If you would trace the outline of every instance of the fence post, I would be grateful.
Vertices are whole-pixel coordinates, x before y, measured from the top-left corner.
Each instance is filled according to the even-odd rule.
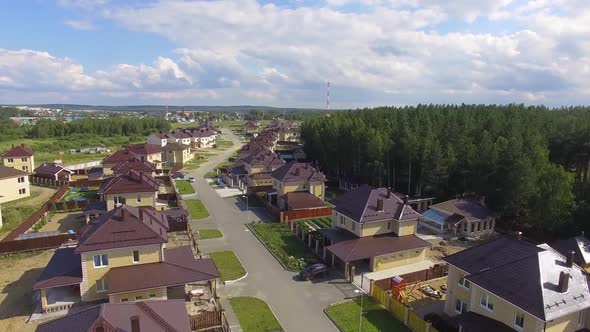
[[[427,321],[425,327],[425,331],[423,332],[430,332],[431,327],[432,325],[432,323]]]
[[[293,232],[294,226],[294,222],[292,221],[290,221],[290,227],[292,232]],[[287,217],[287,222],[289,222],[288,218]]]
[[[312,235],[311,232],[308,232],[308,247],[311,248]]]
[[[319,239],[316,238],[315,243],[315,253],[318,254],[319,250]]]

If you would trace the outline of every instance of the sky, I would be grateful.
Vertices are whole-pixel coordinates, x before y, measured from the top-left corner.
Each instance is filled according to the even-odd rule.
[[[331,83],[330,102],[332,108],[349,108],[427,103],[543,104],[553,106],[590,105],[590,1],[581,0],[255,0],[21,0],[3,2],[0,12],[0,104],[64,103],[107,105],[156,104],[161,105],[261,105],[281,107],[326,108],[327,81]]]

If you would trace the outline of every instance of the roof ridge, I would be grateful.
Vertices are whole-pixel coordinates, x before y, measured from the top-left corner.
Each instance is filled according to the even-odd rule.
[[[147,303],[140,301],[141,302],[137,302],[137,307],[157,323],[161,327],[167,332],[176,332],[176,329],[170,325],[167,321],[157,314],[157,312],[147,305]]]
[[[365,215],[365,211],[366,211],[368,207],[369,201],[373,192],[374,188],[368,185],[367,186],[369,189],[369,194],[365,202],[365,205],[362,211],[360,216],[359,217],[359,223],[362,223],[363,217]]]
[[[168,265],[174,266],[185,270],[189,270],[193,272],[196,272],[204,274],[209,276],[213,278],[215,278],[217,277],[209,273],[197,270],[184,266],[180,265],[167,261],[163,261],[159,263],[164,263]],[[196,258],[192,258],[195,259],[196,261]]]

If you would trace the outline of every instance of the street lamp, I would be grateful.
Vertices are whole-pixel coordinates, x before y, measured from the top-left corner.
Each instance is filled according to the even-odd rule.
[[[361,332],[362,328],[362,321],[363,303],[364,291],[357,289],[356,289],[353,291],[357,294],[361,294],[360,310],[359,319],[359,327],[358,331]]]

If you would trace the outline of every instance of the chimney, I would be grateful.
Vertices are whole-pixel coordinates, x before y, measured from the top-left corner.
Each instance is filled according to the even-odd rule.
[[[409,195],[404,195],[404,199],[403,200],[405,205],[408,205],[409,197]]]
[[[387,199],[391,199],[392,193],[391,188],[387,188]]]
[[[377,199],[377,211],[383,211],[384,207],[384,203],[383,199]]]
[[[517,240],[520,240],[518,241],[522,240],[522,233],[523,232],[519,231],[517,233],[516,239],[517,237]]]
[[[558,288],[561,293],[567,292],[569,284],[570,274],[562,271],[563,272],[560,272]]]
[[[130,317],[131,325],[131,332],[140,332],[140,327],[139,316],[135,315]]]
[[[566,266],[571,268],[572,266],[573,268],[575,252],[574,251],[570,251],[567,256],[566,259]]]

